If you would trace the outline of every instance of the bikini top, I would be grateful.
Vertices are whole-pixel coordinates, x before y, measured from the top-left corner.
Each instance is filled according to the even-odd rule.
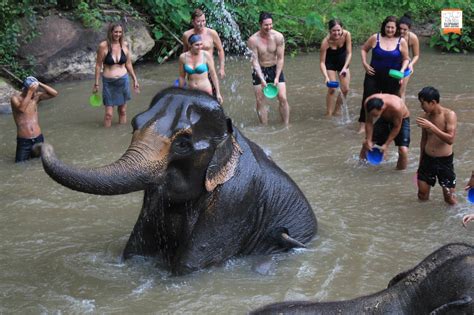
[[[397,45],[395,49],[390,51],[384,50],[380,47],[379,33],[377,33],[377,42],[375,46],[372,51],[372,56],[371,65],[376,71],[379,70],[400,69],[402,64],[402,55],[400,50],[400,46],[401,36],[398,40]]]
[[[115,64],[121,65],[125,64],[127,61],[127,57],[122,48],[121,47],[121,52],[119,61],[117,62],[116,63],[111,53],[112,49],[110,48],[105,58],[103,63],[106,65],[117,65]]]
[[[205,61],[205,56],[203,52],[203,62],[195,67],[194,69],[186,63],[187,60],[186,53],[185,56],[184,71],[188,74],[190,75],[195,74],[202,74],[208,72],[208,66],[206,62]]]

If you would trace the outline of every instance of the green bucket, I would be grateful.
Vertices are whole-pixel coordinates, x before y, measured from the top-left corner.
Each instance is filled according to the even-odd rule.
[[[101,106],[102,102],[102,98],[101,97],[98,93],[95,93],[91,95],[89,99],[90,106],[94,107],[98,107]]]
[[[266,98],[271,99],[275,98],[278,94],[278,87],[271,83],[270,83],[266,85],[267,86],[263,88],[263,92]]]
[[[404,73],[400,71],[394,69],[390,69],[392,70],[389,70],[389,76],[391,76],[391,77],[396,79],[400,79],[404,78]]]

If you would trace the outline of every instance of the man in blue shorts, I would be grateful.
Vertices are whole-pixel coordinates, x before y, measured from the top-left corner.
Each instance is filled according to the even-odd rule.
[[[430,190],[435,184],[437,178],[439,183],[442,188],[445,202],[454,206],[457,202],[455,195],[456,177],[454,172],[453,159],[453,146],[457,125],[457,117],[455,112],[449,109],[444,107],[439,103],[440,97],[438,90],[433,87],[425,87],[417,94],[422,108],[425,113],[422,117],[418,117],[416,120],[417,125],[422,128],[422,135],[420,143],[420,157],[419,166],[417,174],[418,192],[418,196],[419,200],[429,200]]]
[[[367,98],[364,104],[366,118],[365,131],[366,138],[362,146],[360,154],[360,159],[365,161],[367,152],[373,149],[374,143],[379,146],[385,156],[389,145],[393,140],[398,148],[399,155],[396,170],[403,170],[407,168],[408,160],[408,149],[410,142],[410,114],[408,109],[404,102],[400,97],[390,94],[378,93]],[[374,124],[375,118],[377,120]]]
[[[14,120],[17,127],[17,144],[15,162],[20,162],[39,156],[39,152],[33,148],[44,141],[39,124],[38,117],[38,102],[55,97],[58,93],[56,90],[49,86],[40,82],[35,77],[27,77],[23,83],[23,88],[21,92],[14,94],[11,98],[11,106]],[[42,91],[37,90],[42,87]]]

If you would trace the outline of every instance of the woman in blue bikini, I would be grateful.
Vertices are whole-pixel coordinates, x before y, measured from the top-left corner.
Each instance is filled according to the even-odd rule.
[[[203,91],[213,96],[212,85],[208,76],[209,73],[216,92],[216,98],[221,105],[223,101],[220,91],[219,83],[215,69],[213,57],[206,51],[202,50],[203,42],[200,35],[193,34],[188,39],[189,46],[189,51],[182,53],[179,58],[179,86],[184,87],[187,78],[187,85],[189,89],[195,89]]]

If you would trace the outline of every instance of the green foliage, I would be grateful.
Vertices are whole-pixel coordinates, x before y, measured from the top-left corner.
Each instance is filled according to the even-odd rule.
[[[81,1],[78,5],[75,11],[76,16],[81,20],[84,26],[88,28],[92,28],[97,30],[101,28],[102,23],[101,19],[102,15],[101,11],[97,8],[91,8],[87,2],[85,1]]]

